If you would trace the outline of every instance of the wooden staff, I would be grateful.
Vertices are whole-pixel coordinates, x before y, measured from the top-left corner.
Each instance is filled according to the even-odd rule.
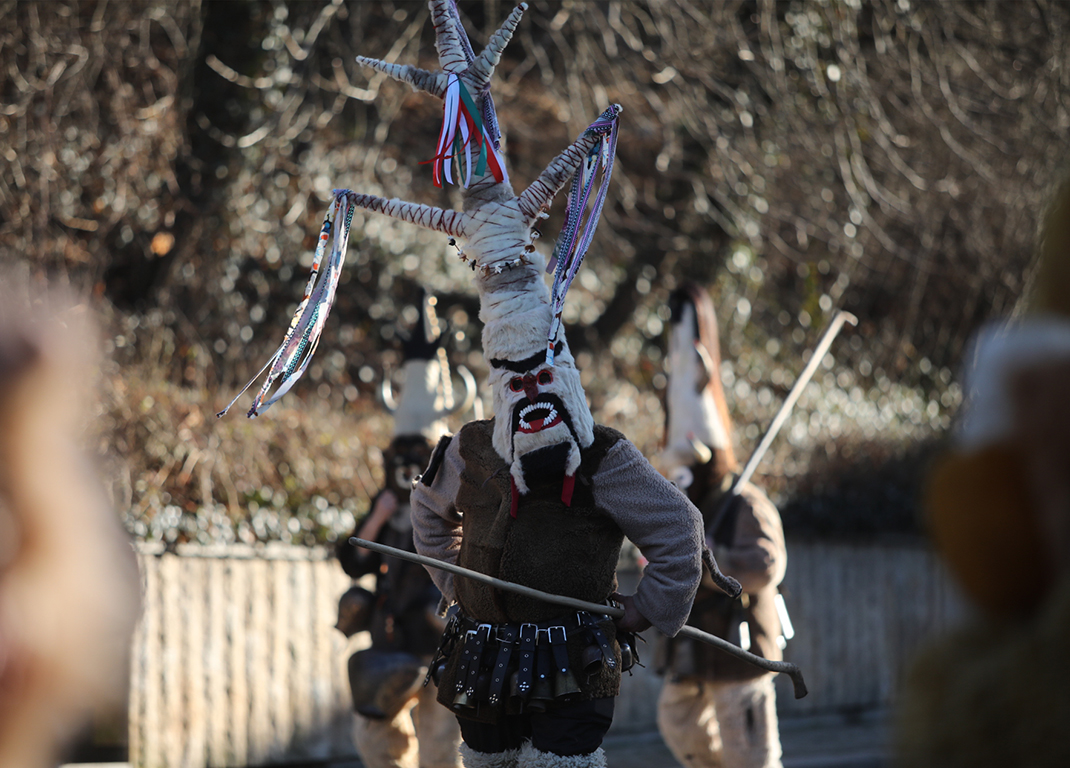
[[[445,571],[486,584],[495,588],[520,594],[547,602],[614,618],[622,618],[625,612],[622,608],[594,603],[574,598],[554,594],[499,579],[457,565],[356,537],[351,537],[348,543],[377,552]],[[796,665],[786,662],[769,660],[750,653],[723,639],[690,626],[684,626],[677,635],[705,642],[744,661],[767,671],[787,674],[792,680],[795,698],[801,698],[807,695],[807,689],[800,670]]]
[[[778,411],[759,444],[720,502],[707,528],[711,532],[716,531],[720,523],[740,494],[743,486],[748,482],[787,419],[806,385],[810,380],[827,351],[845,323],[853,326],[857,324],[857,318],[852,314],[840,309],[833,318],[814,351],[808,363],[804,368]]]
[[[743,485],[748,481],[780,430],[801,394],[804,387],[808,383],[844,324],[857,325],[857,318],[852,314],[840,309],[833,318],[814,351],[810,359],[774,418],[758,446],[734,482],[730,491],[730,496],[738,495]]]

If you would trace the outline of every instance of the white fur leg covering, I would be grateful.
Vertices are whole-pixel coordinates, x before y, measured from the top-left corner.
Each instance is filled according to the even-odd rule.
[[[464,768],[518,768],[518,757],[521,751],[517,749],[496,753],[489,753],[479,752],[471,748],[467,744],[462,742],[459,748]]]
[[[541,751],[533,747],[529,740],[521,747],[517,764],[517,768],[607,768],[605,753],[601,747],[591,753],[571,756],[562,756],[549,752]]]

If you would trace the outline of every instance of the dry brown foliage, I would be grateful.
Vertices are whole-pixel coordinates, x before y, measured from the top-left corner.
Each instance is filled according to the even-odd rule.
[[[832,310],[842,306],[861,317],[860,329],[836,344],[836,361],[819,376],[764,470],[788,498],[817,456],[878,441],[900,447],[946,428],[960,397],[953,378],[969,333],[988,317],[1015,311],[1030,282],[1037,222],[1066,155],[1069,10],[1060,3],[775,2],[768,0],[729,3],[534,0],[499,70],[495,91],[514,183],[523,186],[611,100],[625,105],[618,167],[604,221],[566,311],[577,350],[597,416],[651,449],[659,438],[665,298],[682,276],[710,284],[724,331],[725,374],[746,455],[783,397]],[[142,536],[179,528],[181,538],[202,536],[201,507],[240,523],[264,487],[284,494],[287,514],[333,491],[359,515],[365,491],[331,462],[375,465],[368,452],[386,437],[370,418],[376,385],[397,360],[394,340],[409,325],[418,284],[442,295],[442,316],[452,323],[454,361],[481,366],[469,278],[441,238],[376,217],[358,218],[343,284],[316,363],[280,413],[246,427],[210,419],[277,344],[304,285],[314,235],[334,186],[448,206],[455,197],[433,188],[426,168],[441,112],[431,100],[355,66],[356,53],[434,67],[427,8],[420,2],[6,3],[0,5],[0,262],[92,292],[109,320],[110,360],[100,447],[115,460],[117,493],[136,511],[130,526]],[[499,0],[459,3],[477,48],[512,5]],[[317,472],[295,475],[293,494],[278,470],[309,460]],[[335,457],[316,448],[326,428]],[[556,210],[543,243],[561,226]]]

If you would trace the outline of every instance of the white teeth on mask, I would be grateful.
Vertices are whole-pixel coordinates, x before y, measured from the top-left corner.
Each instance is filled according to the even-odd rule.
[[[530,428],[530,425],[525,418],[534,410],[548,410],[547,414],[543,419],[543,424],[550,424],[557,416],[556,408],[550,403],[538,402],[529,405],[522,409],[520,413],[519,424],[522,428],[526,429]]]
[[[552,415],[556,413],[554,406],[550,403],[544,402],[537,402],[523,408],[520,415],[523,417],[526,416],[535,409],[548,409]]]

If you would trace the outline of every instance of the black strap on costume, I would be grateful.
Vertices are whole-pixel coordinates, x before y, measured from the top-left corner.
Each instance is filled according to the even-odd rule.
[[[554,663],[550,643],[546,640],[547,630],[540,630],[536,649],[535,680],[533,690],[528,705],[532,710],[544,708],[548,702],[552,701],[554,697],[553,681],[554,677]]]
[[[469,696],[475,695],[480,673],[483,651],[486,644],[489,639],[492,628],[491,624],[481,624],[475,632],[474,639],[473,656],[467,674],[467,680],[465,686],[465,693]]]
[[[568,674],[570,669],[566,644],[567,640],[567,635],[563,627],[556,626],[548,628],[547,632],[550,646],[552,651],[556,673],[562,675]]]
[[[603,663],[611,669],[616,668],[616,659],[611,645],[607,637],[590,614],[582,613],[581,620],[584,626],[589,632],[601,650],[603,658]]]
[[[466,632],[465,641],[462,651],[462,656],[457,676],[456,687],[457,693],[464,693],[469,697],[474,696],[478,679],[483,648],[490,635],[491,624],[480,624],[477,628]]]
[[[534,676],[535,654],[538,630],[536,624],[522,624],[520,632],[519,659],[517,677],[517,692],[520,698],[526,700],[532,690],[534,683]]]
[[[569,697],[582,692],[578,682],[571,668],[567,644],[567,633],[563,626],[553,626],[548,629],[548,637],[552,651],[555,665],[554,688],[554,696],[559,699]]]
[[[488,701],[491,706],[497,706],[502,699],[505,682],[508,676],[509,663],[512,655],[512,651],[517,643],[517,631],[512,627],[506,626],[498,629],[497,636],[499,644],[499,649],[492,672]]]

